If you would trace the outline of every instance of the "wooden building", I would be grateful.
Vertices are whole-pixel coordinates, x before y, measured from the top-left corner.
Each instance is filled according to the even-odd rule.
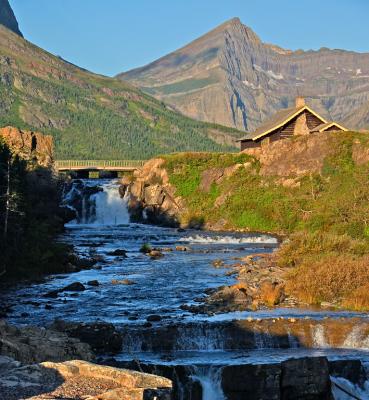
[[[299,96],[296,100],[295,107],[281,110],[275,114],[272,118],[263,124],[254,132],[250,133],[238,140],[241,145],[241,151],[246,149],[253,148],[275,141],[289,138],[295,135],[304,135],[317,133],[321,133],[329,131],[348,131],[345,127],[335,122],[329,122],[305,104],[305,100]]]

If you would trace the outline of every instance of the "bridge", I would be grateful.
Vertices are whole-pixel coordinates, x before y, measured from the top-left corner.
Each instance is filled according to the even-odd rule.
[[[69,172],[73,173],[79,177],[83,177],[86,175],[92,177],[97,177],[102,174],[114,174],[118,176],[122,173],[127,172],[132,172],[138,169],[143,166],[146,161],[144,160],[55,160],[54,165],[56,170],[61,173]]]
[[[98,170],[113,171],[132,171],[136,170],[144,165],[145,161],[143,160],[57,160],[54,164],[56,169],[59,171],[68,171],[89,170],[93,170],[100,171]]]

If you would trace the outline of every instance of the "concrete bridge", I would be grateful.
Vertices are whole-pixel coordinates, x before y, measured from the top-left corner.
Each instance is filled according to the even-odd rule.
[[[146,161],[144,160],[56,160],[54,163],[56,170],[61,173],[69,172],[80,177],[84,177],[85,175],[88,177],[98,177],[102,175],[110,174],[118,176],[125,172],[132,172],[143,166]]]

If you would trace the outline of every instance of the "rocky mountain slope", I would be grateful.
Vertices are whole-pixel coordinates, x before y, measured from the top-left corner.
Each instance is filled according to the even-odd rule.
[[[14,125],[22,129],[41,131],[54,137],[56,153],[56,158],[63,159],[79,158],[100,159],[144,159],[159,154],[187,150],[202,150],[217,151],[235,148],[235,139],[243,133],[236,130],[192,120],[170,109],[162,103],[126,83],[90,73],[44,51],[0,25],[0,126]]]
[[[21,36],[23,36],[19,28],[17,20],[11,7],[8,0],[0,0],[0,24],[6,27],[11,30],[15,33]]]
[[[308,103],[324,116],[347,124],[350,129],[369,128],[369,53],[360,54],[355,52],[323,48],[317,51],[294,51],[286,50],[274,45],[263,43],[255,33],[238,19],[234,18],[182,48],[146,66],[118,75],[122,79],[129,81],[187,115],[200,120],[214,122],[241,129],[253,130],[264,120],[278,110],[291,105],[297,95],[305,95]]]

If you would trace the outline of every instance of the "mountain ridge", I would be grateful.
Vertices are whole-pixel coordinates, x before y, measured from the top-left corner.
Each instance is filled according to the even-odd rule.
[[[369,127],[369,118],[366,112],[361,111],[364,119],[355,118],[356,110],[369,110],[369,53],[358,53],[347,50],[322,48],[318,50],[288,50],[273,44],[264,43],[252,29],[242,24],[239,18],[233,18],[177,50],[145,66],[117,75],[117,77],[130,82],[188,116],[200,120],[217,123],[246,130],[253,130],[262,122],[278,110],[292,105],[295,97],[299,95],[305,96],[309,104],[326,117],[343,123],[348,122],[350,128],[362,128]]]
[[[222,126],[195,121],[177,113],[159,101],[141,91],[128,83],[89,72],[41,49],[0,25],[0,125],[5,126],[9,125],[28,130],[41,131],[54,137],[56,148],[56,157],[60,159],[92,159],[143,159],[164,153],[190,150],[199,151],[224,151],[236,149],[235,139],[241,136],[242,132]]]
[[[18,22],[8,0],[0,0],[0,24],[4,26],[23,38],[23,35],[19,28]]]

